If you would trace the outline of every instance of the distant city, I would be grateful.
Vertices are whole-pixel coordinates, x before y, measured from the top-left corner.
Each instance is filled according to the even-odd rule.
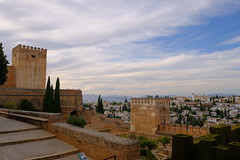
[[[157,95],[153,96],[149,95],[145,96],[141,96],[141,98],[148,97],[152,98],[165,97],[169,97],[170,101],[170,122],[172,123],[196,126],[203,127],[208,127],[213,125],[222,124],[240,124],[240,96],[232,94],[219,94],[201,95],[197,95],[193,93],[191,97],[179,96],[161,96]],[[102,96],[104,109],[104,113],[107,117],[116,118],[122,119],[124,123],[129,123],[131,119],[129,113],[131,109],[130,104],[131,96],[118,96]],[[83,101],[86,108],[94,110],[96,109],[98,95],[83,95]]]

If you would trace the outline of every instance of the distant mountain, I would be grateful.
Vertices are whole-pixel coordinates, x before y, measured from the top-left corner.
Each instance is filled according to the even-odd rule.
[[[234,96],[236,94],[225,94],[219,93],[215,93],[213,94],[208,94],[207,96],[211,97],[215,97],[217,95],[218,96],[225,97],[230,96]]]
[[[124,96],[120,95],[122,96],[115,95],[103,96],[101,94],[101,99],[102,97],[103,101],[111,102],[115,101],[116,102],[124,102],[125,98],[129,101],[130,101],[131,97],[129,96]],[[87,94],[83,95],[83,103],[90,102],[97,102],[98,98],[98,95],[90,94]]]

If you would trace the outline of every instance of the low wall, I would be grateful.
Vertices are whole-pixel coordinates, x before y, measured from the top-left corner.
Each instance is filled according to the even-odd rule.
[[[87,124],[90,124],[91,127],[98,129],[110,129],[112,133],[113,132],[129,132],[130,130],[130,124],[124,123],[123,123],[121,119],[111,118],[107,117],[103,114],[96,113],[95,111],[91,110],[83,110],[83,112],[81,112],[81,116],[87,121]]]
[[[193,136],[197,137],[205,135],[209,133],[209,129],[206,127],[200,127],[196,126],[194,127],[191,125],[188,126],[188,129],[185,124],[180,125],[178,124],[166,124],[164,128],[162,127],[158,132],[157,130],[157,134],[162,134],[166,133],[171,134],[175,134],[180,133],[193,135]]]
[[[109,134],[101,132],[99,132],[87,129],[81,128],[64,123],[55,123],[51,125],[50,124],[49,131],[51,132],[57,136],[60,139],[80,149],[80,151],[84,152],[88,155],[89,155],[96,160],[102,159],[116,155],[116,159],[119,160],[133,160],[140,159],[140,149],[139,142],[135,140],[128,139],[119,137]]]
[[[1,88],[0,86],[0,105],[6,103],[6,102],[10,102],[17,106],[19,106],[20,103],[22,99],[26,99],[30,101],[33,105],[35,109],[42,110],[44,94],[45,94],[45,89],[27,89],[7,88]],[[80,90],[73,90],[61,89],[60,92],[60,101],[61,106],[71,106],[78,107],[83,106],[82,101],[82,91]]]
[[[60,113],[52,113],[40,112],[30,111],[16,110],[6,109],[0,108],[0,111],[3,112],[14,114],[24,115],[29,116],[41,118],[48,119],[48,122],[51,123],[62,122],[62,114]]]

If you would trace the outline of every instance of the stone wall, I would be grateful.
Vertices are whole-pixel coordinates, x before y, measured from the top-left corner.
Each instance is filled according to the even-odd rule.
[[[130,124],[126,123],[123,123],[121,119],[111,118],[104,116],[106,115],[96,113],[95,111],[91,110],[83,110],[81,113],[81,115],[87,122],[92,128],[99,129],[107,129],[111,132],[129,132],[130,130]]]
[[[132,98],[131,101],[131,114],[130,131],[133,132],[138,132],[146,134],[156,134],[156,131],[160,130],[160,128],[164,128],[166,124],[170,124],[169,109],[169,105],[170,101],[169,98]]]
[[[16,110],[6,109],[0,108],[0,112],[2,112],[14,114],[23,115],[28,116],[41,118],[48,119],[48,122],[51,123],[62,122],[62,114],[60,113],[52,113],[40,112],[30,111]]]
[[[14,86],[14,67],[12,66],[8,66],[7,69],[8,69],[7,80],[4,84],[5,85],[0,85],[0,88],[7,88],[5,87],[9,88],[13,88]]]
[[[169,134],[171,135],[179,133],[194,135],[192,136],[197,137],[205,135],[209,133],[209,129],[206,127],[200,127],[196,126],[194,127],[191,125],[190,124],[187,128],[185,124],[179,125],[181,124],[166,124],[166,127],[165,128],[161,128],[158,132],[157,130],[157,134]]]
[[[41,110],[43,105],[43,100],[45,92],[45,89],[25,89],[7,88],[0,88],[0,104],[3,104],[7,102],[10,102],[16,105],[17,106],[19,105],[22,99],[28,99],[33,105],[36,109]],[[83,106],[82,101],[82,91],[80,90],[71,90],[61,89],[60,92],[60,99],[61,107],[65,106],[69,106],[76,107],[78,108]]]
[[[116,159],[119,160],[133,160],[140,159],[140,147],[138,141],[119,137],[105,133],[86,129],[73,126],[68,124],[60,123],[55,123],[50,126],[49,131],[56,135],[58,138],[80,149],[80,151],[85,152],[86,154],[91,156],[94,160],[102,159],[116,155]]]
[[[12,49],[12,64],[14,68],[14,87],[17,88],[22,88],[39,89],[43,89],[45,88],[46,76],[46,63],[47,51],[46,49],[33,47],[31,46],[19,45]]]
[[[172,124],[170,123],[169,108],[169,102],[170,104],[169,98],[132,98],[131,101],[131,117],[130,130],[131,132],[147,134],[151,135],[162,134],[170,135],[178,133],[185,133],[193,135],[196,137],[204,135],[208,133],[209,132],[208,128],[202,127],[203,128],[195,127],[189,125],[187,129],[186,125]]]

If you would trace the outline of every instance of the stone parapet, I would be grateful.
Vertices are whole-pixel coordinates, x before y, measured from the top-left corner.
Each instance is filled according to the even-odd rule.
[[[58,138],[68,143],[73,145],[90,156],[95,159],[102,159],[116,155],[116,159],[119,160],[135,160],[140,158],[140,149],[139,142],[135,140],[128,139],[101,132],[99,132],[92,130],[81,128],[64,123],[54,123],[49,127],[49,131],[56,135]]]

